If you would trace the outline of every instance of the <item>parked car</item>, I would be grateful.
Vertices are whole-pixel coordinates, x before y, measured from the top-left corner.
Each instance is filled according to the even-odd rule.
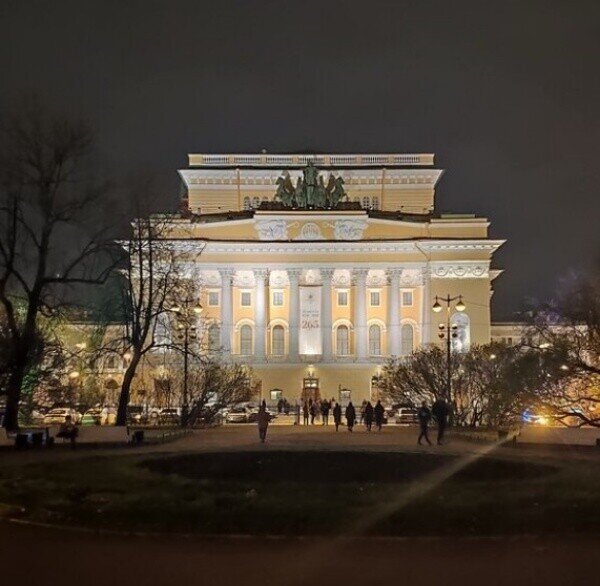
[[[116,422],[116,409],[112,407],[96,407],[91,409],[90,409],[84,413],[81,419],[81,425],[114,425]]]
[[[133,425],[139,425],[147,423],[148,419],[147,413],[142,405],[129,405],[127,408],[127,420],[128,424]]]
[[[225,419],[226,423],[252,423],[257,421],[258,413],[248,406],[237,406],[231,408],[227,414]]]
[[[49,411],[44,417],[43,421],[44,425],[59,424],[65,423],[67,415],[71,417],[71,422],[77,424],[81,421],[81,415],[75,410],[71,408],[54,408]]]
[[[402,407],[398,409],[396,416],[396,423],[400,425],[407,425],[414,424],[418,423],[417,409],[410,407]]]
[[[163,408],[159,413],[158,419],[160,424],[165,425],[171,424],[174,425],[178,425],[180,422],[180,414],[178,409],[174,408]]]

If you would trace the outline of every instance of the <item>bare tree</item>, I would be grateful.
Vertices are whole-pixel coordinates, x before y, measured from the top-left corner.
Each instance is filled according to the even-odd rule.
[[[125,267],[123,271],[122,289],[123,313],[125,320],[125,335],[122,341],[123,350],[129,353],[131,357],[124,374],[117,414],[117,425],[125,425],[127,420],[127,406],[129,402],[132,383],[139,365],[148,353],[157,348],[167,349],[175,346],[169,335],[170,325],[169,309],[171,304],[175,305],[181,293],[182,284],[185,280],[182,267],[182,258],[177,252],[168,236],[169,218],[149,217],[135,219],[132,223],[132,237],[123,244],[126,251]]]
[[[600,426],[600,266],[596,266],[594,270],[570,274],[561,280],[554,299],[549,302],[536,305],[531,312],[531,326],[527,335],[527,346],[537,353],[545,376],[539,389],[538,396],[540,404],[560,421],[567,424]]]
[[[41,313],[61,311],[75,286],[103,283],[112,268],[111,243],[104,227],[98,229],[98,214],[94,213],[102,198],[106,197],[109,186],[93,181],[88,163],[92,144],[92,132],[85,122],[48,114],[33,100],[16,113],[3,121],[0,149],[0,300],[13,350],[10,373],[6,384],[7,402],[4,425],[8,430],[18,427],[18,410],[23,381],[28,371],[38,360],[38,321]]]
[[[190,409],[186,424],[192,426],[198,423],[212,423],[220,409],[251,400],[256,390],[252,384],[252,372],[240,364],[224,362],[216,358],[205,357],[195,358],[188,372],[188,384],[190,391]],[[173,382],[180,395],[184,383],[182,371],[178,371]]]

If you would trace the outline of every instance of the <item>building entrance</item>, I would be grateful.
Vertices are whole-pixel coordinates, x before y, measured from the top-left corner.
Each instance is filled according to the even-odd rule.
[[[310,398],[314,401],[320,400],[319,378],[307,377],[303,379],[302,399],[307,402]]]

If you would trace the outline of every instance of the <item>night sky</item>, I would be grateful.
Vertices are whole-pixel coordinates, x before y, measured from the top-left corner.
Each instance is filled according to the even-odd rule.
[[[0,107],[5,108],[26,92],[36,92],[44,99],[90,119],[98,133],[99,145],[114,173],[142,173],[163,195],[163,209],[175,209],[178,187],[176,169],[185,166],[187,152],[284,152],[307,149],[332,152],[435,152],[437,165],[447,170],[437,190],[437,211],[476,213],[492,220],[491,236],[509,239],[496,257],[496,265],[507,270],[495,283],[494,318],[510,318],[526,296],[543,297],[551,293],[560,274],[598,256],[600,249],[600,163],[600,1],[407,2],[257,1],[36,2],[4,0],[0,7]]]

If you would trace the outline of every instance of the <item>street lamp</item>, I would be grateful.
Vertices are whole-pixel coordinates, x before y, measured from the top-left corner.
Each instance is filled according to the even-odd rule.
[[[197,329],[195,323],[195,318],[201,314],[203,309],[201,304],[194,298],[186,295],[181,306],[174,306],[169,309],[174,313],[177,323],[178,339],[183,342],[184,371],[183,388],[183,395],[181,419],[181,425],[186,426],[189,412],[188,373],[188,365],[189,347],[190,341],[196,340],[197,336]]]
[[[451,388],[451,338],[456,338],[458,335],[458,326],[450,323],[450,313],[451,305],[454,301],[458,301],[455,306],[455,309],[460,312],[464,311],[466,308],[461,294],[452,298],[449,294],[445,297],[436,296],[432,309],[436,313],[442,312],[443,307],[440,301],[446,304],[446,324],[439,324],[438,338],[446,340],[447,362],[446,383],[447,399],[452,403]]]

